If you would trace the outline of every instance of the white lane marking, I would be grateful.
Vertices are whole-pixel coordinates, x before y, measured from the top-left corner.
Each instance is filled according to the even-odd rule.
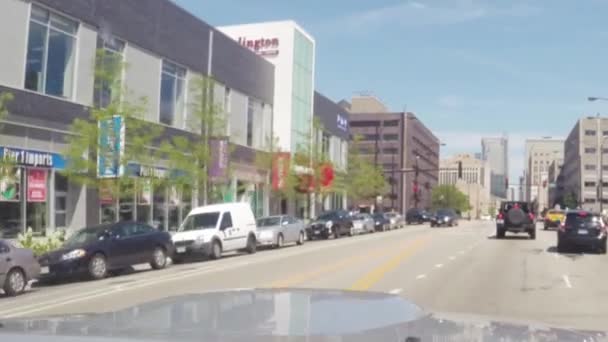
[[[455,256],[451,256],[450,255],[449,260],[455,260],[456,257]]]
[[[435,267],[438,268],[439,268],[443,267],[443,264],[436,264]]]
[[[417,276],[416,279],[419,280],[427,277],[426,276],[425,274],[421,274]]]
[[[566,287],[571,288],[572,288],[572,285],[570,281],[568,276],[567,275],[563,275],[562,277],[566,286]]]
[[[389,291],[390,294],[398,294],[403,291],[401,290],[403,289],[398,288],[394,289]]]

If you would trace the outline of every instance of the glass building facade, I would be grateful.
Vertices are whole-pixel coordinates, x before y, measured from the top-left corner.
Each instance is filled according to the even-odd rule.
[[[312,117],[313,85],[314,53],[313,42],[297,30],[295,30],[294,45],[293,85],[292,96],[292,132],[291,147],[292,151],[297,151],[300,146],[306,146],[311,134]]]

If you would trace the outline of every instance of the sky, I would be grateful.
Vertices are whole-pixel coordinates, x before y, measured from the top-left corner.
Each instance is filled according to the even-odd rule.
[[[289,19],[297,22],[316,39],[316,89],[337,102],[362,91],[374,94],[395,111],[407,110],[415,113],[446,145],[441,152],[443,157],[455,154],[481,152],[481,136],[509,136],[510,179],[516,179],[522,174],[525,139],[545,136],[566,137],[578,119],[583,116],[608,115],[608,101],[587,102],[589,96],[608,96],[608,0],[405,0],[289,0],[175,0],[178,4],[208,23],[215,26]]]

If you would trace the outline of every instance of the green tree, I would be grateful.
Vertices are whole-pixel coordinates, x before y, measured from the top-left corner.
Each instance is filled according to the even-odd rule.
[[[433,209],[446,208],[451,208],[455,210],[460,212],[464,212],[470,210],[469,200],[468,196],[459,190],[453,185],[439,185],[432,190],[431,199]]]
[[[154,145],[158,145],[158,141],[163,131],[162,127],[145,121],[144,117],[147,107],[147,99],[143,97],[135,98],[129,90],[123,86],[121,77],[126,66],[121,56],[98,48],[93,64],[95,79],[95,88],[97,103],[90,109],[89,118],[77,118],[70,126],[70,133],[67,138],[67,147],[64,152],[67,162],[66,168],[63,172],[71,182],[78,184],[111,192],[114,198],[133,198],[137,188],[137,180],[143,179],[134,177],[127,172],[130,165],[136,164],[144,166],[150,166],[155,165],[159,155]],[[98,178],[98,155],[111,155],[113,147],[108,144],[100,144],[100,135],[99,122],[109,120],[115,115],[122,117],[126,130],[121,153],[116,161],[119,169],[124,171],[120,176],[108,179]]]
[[[572,192],[569,192],[564,195],[563,200],[562,206],[564,209],[567,208],[572,209],[577,208],[579,203],[578,202],[576,194]]]
[[[12,93],[8,92],[3,92],[1,93],[0,94],[0,121],[5,120],[8,115],[8,111],[7,106],[13,99],[14,97]]]
[[[355,201],[371,200],[378,196],[383,196],[388,192],[389,187],[382,169],[360,154],[361,136],[355,136],[350,144],[348,159],[348,166],[346,187],[350,198]]]
[[[215,82],[211,77],[197,76],[190,81],[190,87],[188,109],[188,114],[185,121],[187,130],[191,133],[187,135],[177,135],[163,141],[161,149],[162,154],[169,164],[172,170],[179,170],[172,177],[171,182],[182,189],[191,189],[204,204],[210,201],[221,201],[222,194],[225,190],[221,184],[211,184],[208,174],[208,167],[211,161],[212,153],[210,146],[211,138],[226,138],[226,116],[223,107],[214,101],[213,93]],[[232,170],[227,169],[227,180]],[[231,154],[232,148],[229,147],[227,153]]]

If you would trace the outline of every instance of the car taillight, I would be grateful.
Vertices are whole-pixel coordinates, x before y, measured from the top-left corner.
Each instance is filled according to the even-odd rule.
[[[527,216],[529,216],[530,220],[534,221],[534,214],[531,213]]]
[[[561,222],[560,223],[558,227],[558,230],[562,232],[565,232],[565,225],[563,221]]]
[[[504,214],[500,213],[497,215],[497,219],[503,219],[503,215]]]

